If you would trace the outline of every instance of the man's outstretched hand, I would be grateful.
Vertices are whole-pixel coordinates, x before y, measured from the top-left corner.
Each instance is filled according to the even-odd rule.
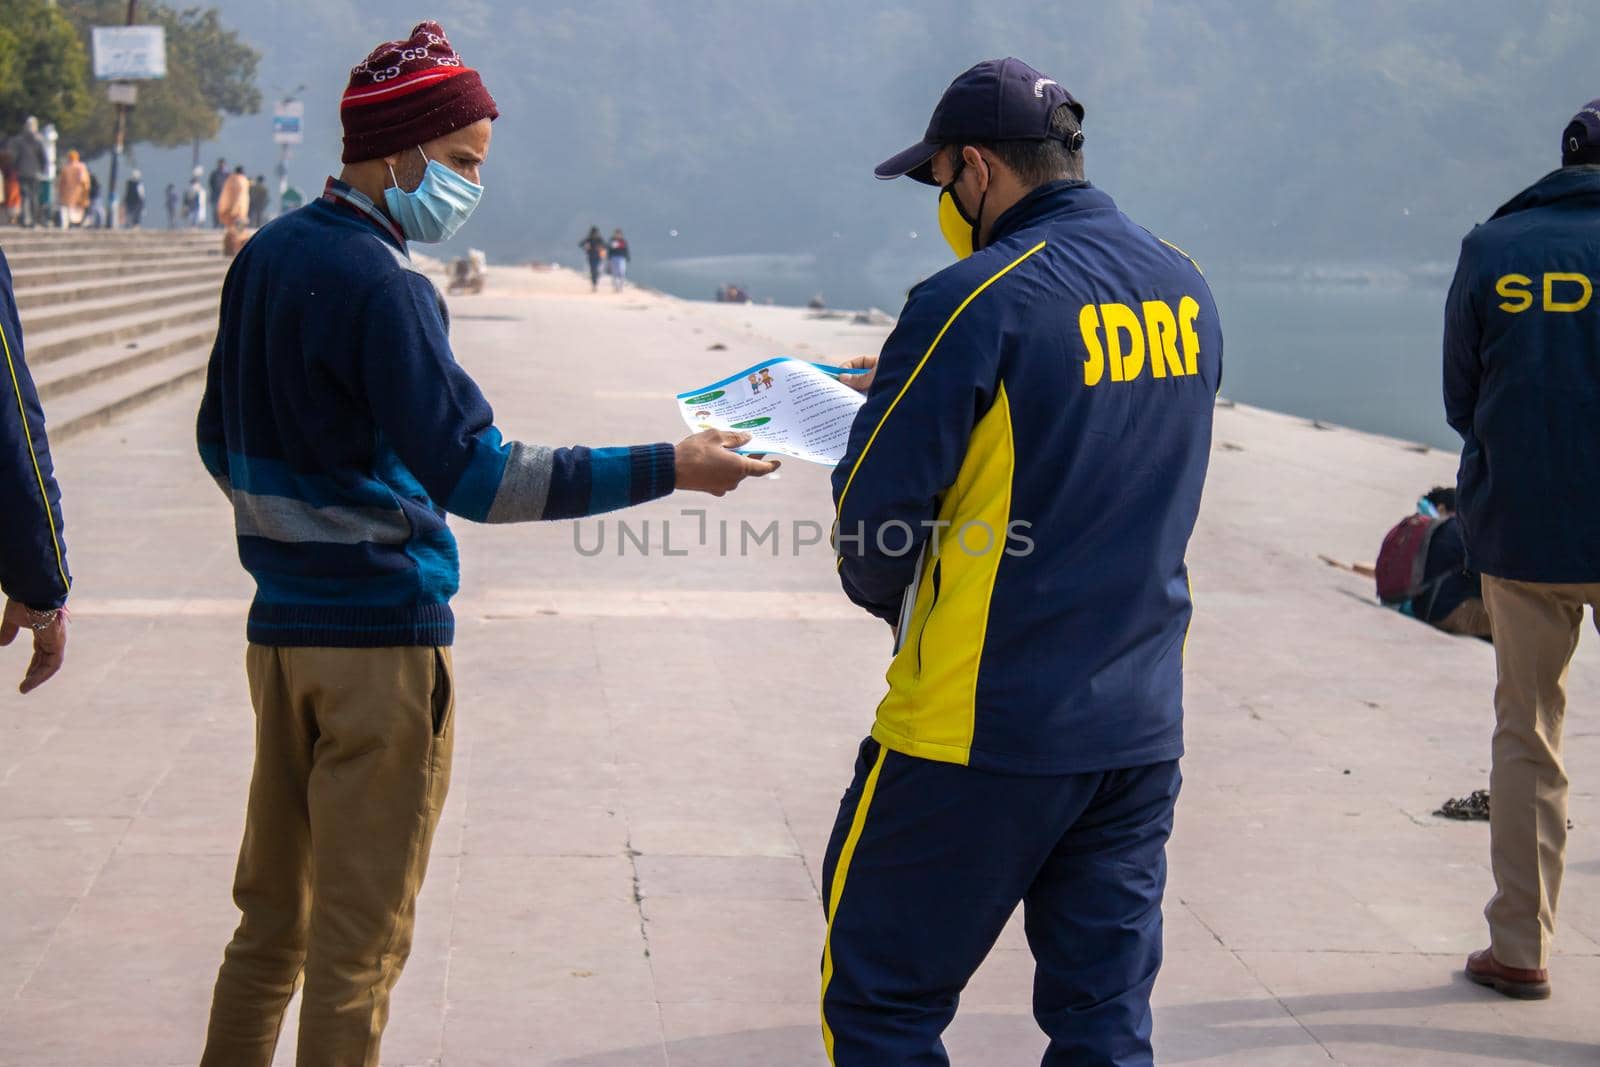
[[[37,688],[58,672],[63,663],[67,639],[67,612],[63,609],[56,612],[52,621],[42,629],[33,629],[33,623],[40,615],[18,602],[7,599],[0,623],[0,646],[9,646],[23,629],[33,633],[33,653],[31,661],[20,687],[20,693],[26,694]]]
[[[709,429],[688,436],[676,446],[676,485],[677,489],[706,492],[719,497],[732,490],[746,477],[760,477],[779,469],[780,461],[760,459],[730,451],[749,442],[751,434]]]

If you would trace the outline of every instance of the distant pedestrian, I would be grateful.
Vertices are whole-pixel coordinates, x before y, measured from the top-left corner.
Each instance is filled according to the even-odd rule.
[[[89,172],[89,208],[85,226],[89,228],[103,228],[106,224],[105,203],[103,186],[92,168]]]
[[[24,122],[22,130],[11,140],[10,145],[20,198],[19,223],[25,227],[34,227],[40,219],[40,182],[47,170],[47,148],[45,140],[40,134],[37,118],[30,116]]]
[[[607,267],[615,292],[621,292],[625,285],[627,268],[630,256],[630,245],[619,228],[614,230],[607,249]]]
[[[1485,910],[1491,946],[1468,957],[1467,977],[1510,997],[1533,999],[1550,996],[1549,960],[1563,875],[1567,832],[1568,779],[1561,759],[1566,680],[1587,608],[1600,613],[1600,399],[1600,328],[1591,279],[1600,278],[1600,105],[1598,98],[1577,114],[1562,134],[1562,166],[1517,195],[1465,238],[1446,306],[1443,374],[1446,417],[1464,440],[1458,476],[1458,501],[1470,567],[1480,573],[1496,651],[1498,673],[1490,780],[1490,856],[1496,891]]]
[[[209,202],[214,210],[220,211],[223,188],[229,176],[224,158],[219,158],[215,167],[209,176],[208,187],[210,198]],[[212,220],[217,229],[222,227],[223,223],[218,213]]]
[[[245,225],[248,219],[250,192],[250,183],[243,166],[238,166],[223,184],[215,213],[219,225],[225,228]]]
[[[248,202],[249,224],[251,228],[259,228],[264,222],[269,199],[269,195],[265,180],[264,175],[259,175],[250,185]]]
[[[82,225],[88,217],[91,199],[91,175],[88,168],[81,160],[76,150],[68,150],[66,163],[60,170],[58,178],[58,204],[63,228]]]
[[[57,224],[56,199],[55,189],[58,176],[58,156],[57,149],[59,136],[54,124],[47,122],[42,126],[40,133],[45,145],[46,157],[45,171],[40,183],[38,205],[38,218],[41,225],[50,226]]]
[[[583,249],[586,255],[591,279],[592,291],[598,291],[598,280],[602,263],[606,254],[606,242],[598,226],[592,226],[585,238],[579,242],[579,246]]]
[[[0,622],[0,646],[10,645],[24,628],[32,633],[32,657],[20,689],[27,694],[54,675],[63,662],[67,639],[65,603],[71,586],[62,534],[60,494],[53,472],[43,410],[24,358],[22,333],[12,286],[12,276],[4,255],[0,251],[0,516],[0,588],[6,599]]]
[[[207,217],[207,191],[203,179],[204,173],[201,167],[196,167],[184,195],[183,202],[185,225],[189,228],[204,227]]]
[[[7,147],[0,147],[0,188],[3,192],[5,220],[10,225],[20,224],[21,203],[22,201],[19,182],[16,174],[13,158],[8,143]]]
[[[142,216],[146,201],[146,193],[141,172],[136,169],[131,172],[125,187],[124,199],[125,223],[130,228],[137,228],[141,226]]]
[[[166,186],[165,195],[165,203],[167,218],[167,229],[176,229],[181,201],[180,193],[174,183],[170,183]]]

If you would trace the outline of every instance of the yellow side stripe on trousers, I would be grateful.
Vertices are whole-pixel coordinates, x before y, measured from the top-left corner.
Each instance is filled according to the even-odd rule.
[[[1192,579],[1192,575],[1186,573],[1186,584],[1191,605],[1191,617],[1186,627],[1180,650],[1180,662],[1186,662],[1186,654],[1187,644],[1194,620],[1194,597]]]
[[[867,778],[848,833],[840,853],[832,881],[827,911],[827,932],[825,936],[820,999],[821,1024],[825,1048],[829,1064],[834,1065],[834,1036],[826,1016],[826,996],[833,975],[832,942],[833,925],[852,858],[864,828],[869,808],[888,752],[887,748],[880,746],[877,759]]]
[[[843,506],[854,479],[877,437],[901,400],[905,395],[954,322],[973,301],[991,285],[1020,264],[1046,246],[1046,242],[1041,241],[984,282],[963,300],[940,329],[927,350],[885,412],[871,434],[852,468],[840,497],[836,515],[836,526],[842,514]],[[837,562],[842,567],[843,557]]]
[[[61,547],[36,450],[32,438],[19,379],[13,356],[3,327],[0,327],[0,345],[3,349],[18,408],[20,421],[40,492],[40,500],[50,529],[58,570],[65,588],[70,588],[70,582],[66,575]]]

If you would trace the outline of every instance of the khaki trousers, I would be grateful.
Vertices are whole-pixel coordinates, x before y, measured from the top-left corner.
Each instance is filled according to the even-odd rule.
[[[448,785],[453,739],[453,691],[450,651],[444,648],[276,648],[252,645],[247,651],[247,669],[256,717],[256,756],[234,889],[241,916],[216,982],[202,1067],[270,1067],[286,1007],[303,977],[298,1067],[376,1067],[391,993],[411,948],[415,906]]]
[[[1484,600],[1490,614],[1498,668],[1490,785],[1491,861],[1497,890],[1486,909],[1495,960],[1514,968],[1544,968],[1548,963],[1564,866],[1568,783],[1560,755],[1567,671],[1577,646],[1585,607],[1600,608],[1600,584],[1521,583],[1485,575],[1482,579]]]

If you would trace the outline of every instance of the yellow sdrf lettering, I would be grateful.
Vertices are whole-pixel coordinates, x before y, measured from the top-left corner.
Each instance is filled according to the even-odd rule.
[[[1114,382],[1136,380],[1142,372],[1145,360],[1145,337],[1138,318],[1131,308],[1121,303],[1102,304],[1101,313],[1104,321],[1111,377]],[[1122,334],[1127,333],[1128,346],[1125,352]]]
[[[1572,273],[1550,272],[1543,276],[1543,310],[1547,312],[1562,313],[1578,312],[1584,310],[1590,302],[1593,294],[1593,287],[1588,277],[1582,274]],[[1554,299],[1554,291],[1556,283],[1575,284],[1581,287],[1582,296],[1575,300],[1559,302]]]
[[[1100,321],[1097,306],[1093,304],[1085,304],[1080,311],[1079,320],[1080,330],[1088,355],[1084,365],[1084,377],[1085,385],[1091,387],[1099,384],[1104,375],[1106,362],[1104,349],[1099,338]]]
[[[1163,301],[1153,300],[1143,302],[1144,324],[1149,343],[1151,372],[1155,378],[1166,377],[1169,368],[1174,376],[1185,375],[1185,368],[1178,351],[1178,326],[1172,308]]]
[[[1569,272],[1546,272],[1541,275],[1541,310],[1547,313],[1574,313],[1583,311],[1591,304],[1594,293],[1594,284],[1586,274]],[[1497,306],[1501,311],[1511,314],[1519,314],[1530,310],[1535,304],[1534,280],[1526,274],[1512,273],[1499,277],[1495,284],[1495,293],[1503,299]],[[1558,300],[1558,295],[1572,298]],[[1559,295],[1557,287],[1563,287]]]
[[[1533,306],[1534,298],[1529,288],[1533,282],[1528,276],[1519,274],[1508,274],[1498,279],[1496,285],[1496,294],[1505,299],[1498,305],[1500,310],[1514,314],[1524,312]]]
[[[1200,352],[1200,344],[1195,324],[1200,312],[1200,306],[1193,297],[1185,295],[1179,302],[1178,316],[1182,337],[1185,362],[1185,374],[1190,375],[1198,375],[1198,363]]]
[[[1079,311],[1079,326],[1086,354],[1083,370],[1085,386],[1097,386],[1109,375],[1111,382],[1133,382],[1143,375],[1147,354],[1152,378],[1191,376],[1199,373],[1200,343],[1196,323],[1201,310],[1197,299],[1186,295],[1179,301],[1176,313],[1169,302],[1158,300],[1143,301],[1139,311],[1124,303],[1085,304]]]

